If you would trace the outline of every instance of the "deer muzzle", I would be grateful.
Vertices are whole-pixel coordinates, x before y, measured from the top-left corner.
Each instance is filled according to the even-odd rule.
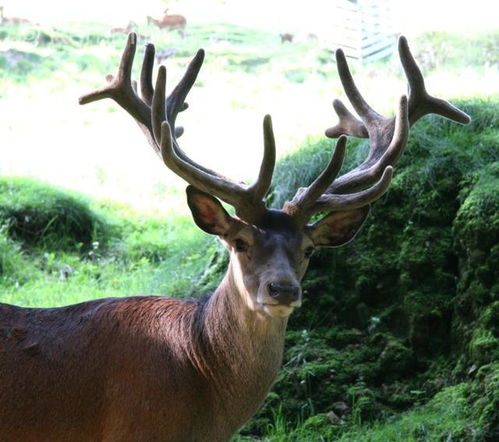
[[[301,287],[297,285],[273,282],[268,284],[268,293],[270,297],[278,302],[278,304],[287,305],[294,307],[299,307],[301,304]]]

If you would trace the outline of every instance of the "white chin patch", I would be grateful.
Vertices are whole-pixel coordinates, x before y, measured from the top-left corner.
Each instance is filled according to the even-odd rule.
[[[269,305],[267,304],[263,306],[265,312],[271,316],[274,317],[287,317],[293,312],[294,308],[289,306],[277,305]]]

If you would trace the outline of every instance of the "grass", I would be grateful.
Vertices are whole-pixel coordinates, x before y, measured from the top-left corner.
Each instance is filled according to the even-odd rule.
[[[11,178],[1,178],[0,183],[1,194],[0,203],[0,301],[28,306],[58,306],[106,296],[124,296],[138,294],[165,294],[181,296],[192,295],[207,265],[214,246],[212,242],[195,227],[190,218],[172,216],[169,220],[144,218],[128,207],[97,203],[72,192],[63,191],[31,179]]]
[[[483,427],[474,419],[473,412],[469,405],[470,386],[466,382],[442,389],[425,405],[381,420],[364,424],[360,421],[354,422],[348,422],[339,418],[334,414],[318,414],[295,426],[288,423],[280,407],[273,410],[273,420],[264,436],[260,438],[238,436],[234,438],[232,442],[246,442],[251,441],[274,442],[394,442],[405,441],[409,442],[434,441],[483,441],[484,435]]]

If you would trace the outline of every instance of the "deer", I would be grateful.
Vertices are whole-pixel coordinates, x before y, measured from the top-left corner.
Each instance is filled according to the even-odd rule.
[[[177,30],[183,35],[185,31],[186,23],[186,19],[183,15],[175,14],[168,15],[168,8],[166,8],[164,12],[164,16],[160,19],[156,19],[150,16],[147,16],[147,24],[149,25],[153,24],[161,29],[172,30]]]
[[[148,40],[149,38],[148,36],[141,34],[138,33],[133,30],[138,27],[137,25],[134,21],[130,20],[125,28],[119,27],[117,27],[111,28],[109,32],[111,35],[116,34],[122,34],[128,36],[131,32],[135,32],[139,40]]]
[[[6,17],[4,14],[4,6],[0,6],[0,25],[5,24],[18,25],[31,23],[28,19],[16,17]]]
[[[295,37],[295,35],[291,33],[281,33],[279,34],[281,42],[281,43],[285,43],[287,42],[292,43]]]
[[[408,97],[402,94],[394,117],[384,117],[369,106],[357,89],[342,50],[336,50],[337,69],[345,92],[359,118],[353,115],[339,99],[332,102],[340,121],[326,131],[326,136],[338,139],[329,161],[320,174],[279,209],[266,206],[265,197],[270,190],[276,157],[276,146],[271,116],[263,117],[263,155],[257,178],[251,185],[239,183],[194,162],[181,148],[178,141],[183,130],[176,124],[178,114],[187,108],[186,97],[194,84],[204,60],[204,50],[199,50],[170,94],[166,95],[166,67],[160,66],[153,86],[154,44],[145,47],[139,84],[132,80],[131,72],[138,39],[133,32],[128,38],[116,76],[110,77],[107,85],[78,98],[82,105],[110,97],[136,121],[164,165],[187,182],[186,197],[194,221],[201,230],[218,238],[230,254],[226,275],[212,294],[201,298],[172,298],[164,296],[145,296],[99,299],[59,308],[26,308],[0,303],[0,441],[127,441],[210,442],[227,441],[258,410],[274,382],[282,361],[285,332],[290,314],[302,304],[301,283],[314,250],[320,247],[339,247],[353,240],[367,219],[372,204],[387,192],[394,170],[407,142],[410,127],[425,114],[434,113],[463,124],[470,122],[469,116],[448,102],[427,94],[423,77],[404,37],[399,38],[399,54],[409,85]],[[369,138],[368,158],[352,170],[339,176],[348,136]],[[230,215],[222,201],[236,210]]]
[[[128,36],[136,27],[137,29],[137,24],[130,20],[125,28],[119,27],[115,27],[110,29],[110,34],[123,34]]]

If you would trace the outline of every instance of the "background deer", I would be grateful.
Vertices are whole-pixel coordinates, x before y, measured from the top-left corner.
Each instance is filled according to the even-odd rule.
[[[373,110],[356,89],[342,50],[336,52],[339,73],[344,89],[361,120],[356,119],[338,99],[334,104],[340,123],[326,131],[329,137],[339,137],[329,164],[309,186],[301,189],[280,209],[267,208],[263,200],[270,187],[275,160],[275,147],[271,119],[267,115],[263,121],[264,151],[258,179],[251,185],[238,184],[192,161],[181,149],[176,139],[181,131],[175,126],[178,113],[186,108],[185,99],[200,70],[205,55],[201,49],[189,65],[184,76],[167,98],[165,94],[166,70],[161,66],[153,88],[154,45],[147,45],[142,66],[139,97],[130,75],[137,42],[135,34],[130,34],[117,75],[105,87],[80,98],[81,105],[111,97],[135,119],[166,166],[188,182],[187,201],[196,224],[206,232],[218,236],[231,255],[227,273],[213,294],[203,299],[175,299],[158,296],[101,299],[61,308],[46,309],[26,308],[0,304],[0,440],[11,441],[227,441],[257,410],[272,385],[281,363],[285,330],[290,313],[302,303],[301,281],[314,248],[323,246],[338,247],[353,239],[369,214],[369,206],[388,189],[393,169],[407,141],[410,126],[427,113],[437,113],[458,122],[468,123],[468,116],[445,101],[427,95],[422,76],[403,37],[399,42],[400,57],[409,82],[409,98],[401,96],[395,118],[386,118]],[[347,145],[345,134],[369,138],[370,151],[366,160],[353,170],[337,178]],[[237,216],[229,215],[219,200],[234,206]],[[311,216],[322,213],[320,220],[310,223]]]
[[[119,27],[115,27],[110,29],[110,34],[123,34],[127,35],[134,31],[137,28],[137,24],[130,20],[125,28]]]
[[[0,25],[6,24],[17,25],[31,23],[28,19],[16,17],[6,17],[4,14],[4,6],[0,6]]]
[[[184,34],[186,25],[186,18],[182,15],[175,14],[169,15],[168,12],[168,7],[164,12],[164,16],[158,20],[150,16],[147,16],[147,24],[149,25],[153,24],[157,26],[157,27],[161,29],[172,30],[179,30],[182,36]]]
[[[128,35],[132,32],[135,32],[136,35],[139,40],[147,40],[150,38],[147,36],[134,31],[138,28],[138,26],[134,21],[130,20],[125,28],[119,27],[115,27],[110,29],[110,34],[119,34]]]

